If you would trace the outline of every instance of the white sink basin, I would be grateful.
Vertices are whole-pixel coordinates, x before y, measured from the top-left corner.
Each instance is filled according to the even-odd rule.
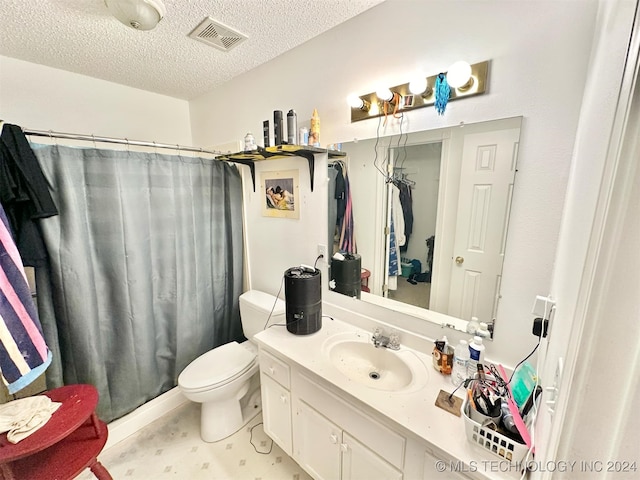
[[[397,351],[381,347],[376,348],[371,341],[371,335],[366,333],[344,332],[332,336],[326,340],[323,346],[323,351],[330,364],[349,380],[370,388],[378,390],[399,392],[423,387],[427,381],[428,376],[426,366],[413,351],[404,347]]]

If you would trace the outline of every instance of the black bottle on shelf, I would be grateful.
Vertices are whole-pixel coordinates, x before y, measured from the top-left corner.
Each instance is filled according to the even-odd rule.
[[[274,113],[274,142],[275,146],[283,144],[284,138],[283,133],[284,135],[283,128],[283,112],[277,109]]]
[[[265,120],[263,123],[263,136],[264,146],[265,148],[270,146],[269,139],[269,120]]]

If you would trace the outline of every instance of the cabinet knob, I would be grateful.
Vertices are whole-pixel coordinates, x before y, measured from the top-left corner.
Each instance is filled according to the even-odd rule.
[[[338,443],[338,439],[337,435],[333,434],[331,434],[330,437],[330,441],[332,444],[336,444]]]
[[[347,444],[343,443],[340,446],[342,452],[347,453],[349,449]]]

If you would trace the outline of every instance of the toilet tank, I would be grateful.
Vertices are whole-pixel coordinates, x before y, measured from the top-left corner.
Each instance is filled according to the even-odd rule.
[[[255,335],[264,329],[269,318],[269,324],[280,323],[285,323],[285,302],[278,298],[267,293],[255,290],[251,290],[242,294],[239,298],[239,305],[243,332],[246,338],[250,339]],[[271,318],[268,317],[271,312]]]

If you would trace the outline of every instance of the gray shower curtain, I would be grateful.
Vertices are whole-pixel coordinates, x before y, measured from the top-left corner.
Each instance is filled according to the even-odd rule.
[[[54,355],[54,363],[47,373],[48,388],[70,383],[89,383],[95,385],[100,392],[99,416],[107,422],[120,417],[176,385],[179,373],[194,358],[216,346],[243,338],[239,314],[238,298],[242,291],[242,192],[240,174],[235,166],[219,161],[161,154],[37,145],[31,144],[47,179],[60,214],[40,221],[50,260],[50,267],[37,270],[38,307],[46,339]]]

